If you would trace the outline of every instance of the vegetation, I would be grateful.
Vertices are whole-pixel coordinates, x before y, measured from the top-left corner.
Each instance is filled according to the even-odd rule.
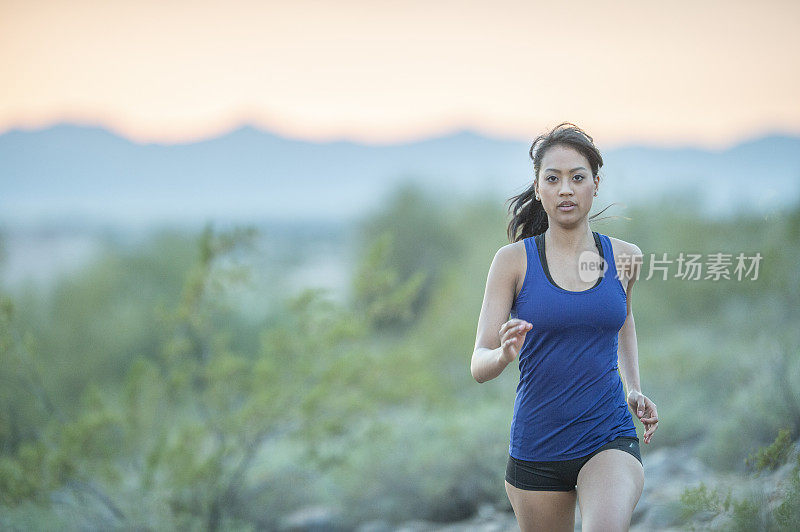
[[[764,470],[769,470],[785,464],[793,466],[787,478],[773,480],[782,484],[779,488],[777,500],[771,500],[764,486],[750,487],[743,497],[733,497],[733,487],[726,488],[724,497],[720,488],[710,489],[702,482],[696,487],[686,489],[681,496],[683,507],[683,517],[692,530],[713,529],[720,529],[746,532],[756,530],[793,532],[800,529],[800,455],[789,440],[790,430],[782,429],[772,444],[760,450],[745,461],[752,465],[756,474]]]
[[[258,316],[241,301],[254,291],[253,276],[263,234],[250,227],[217,232],[211,225],[198,235],[162,234],[138,249],[112,248],[96,262],[42,294],[31,289],[1,296],[0,316],[0,529],[162,528],[248,530],[277,528],[288,512],[317,503],[341,510],[335,519],[344,528],[371,519],[399,520],[417,518],[447,521],[470,517],[482,502],[507,503],[502,482],[517,373],[515,364],[490,383],[477,384],[468,371],[488,267],[496,250],[506,243],[502,198],[476,198],[442,208],[435,197],[408,186],[354,230],[356,259],[345,299],[338,301],[320,288],[309,287],[290,293],[275,281],[272,292],[257,288],[268,310]],[[636,243],[650,260],[650,254],[760,252],[762,259],[757,280],[640,279],[634,297],[643,391],[658,404],[661,425],[647,450],[699,441],[697,456],[720,472],[743,475],[787,464],[790,445],[800,434],[800,375],[798,345],[800,207],[770,220],[742,216],[710,222],[663,204],[626,209],[623,217],[594,222],[592,229]],[[684,494],[687,522],[705,523],[719,515],[740,523],[770,522],[778,529],[798,521],[799,493],[796,467],[780,502],[765,515],[764,504],[701,486]]]

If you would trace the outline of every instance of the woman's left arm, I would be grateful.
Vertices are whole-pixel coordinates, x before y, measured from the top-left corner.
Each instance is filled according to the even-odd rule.
[[[651,436],[656,429],[658,420],[656,406],[651,400],[641,393],[641,388],[638,364],[638,352],[634,318],[632,310],[632,292],[633,286],[639,275],[643,256],[641,250],[633,244],[629,244],[633,250],[629,252],[631,259],[629,263],[630,273],[627,283],[627,317],[618,334],[618,363],[627,394],[627,402],[645,428],[643,441],[649,444]]]

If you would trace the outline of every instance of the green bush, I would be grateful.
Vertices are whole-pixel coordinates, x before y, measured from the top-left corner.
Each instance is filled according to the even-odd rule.
[[[800,452],[795,457],[794,465],[780,493],[780,502],[777,506],[767,499],[763,488],[750,490],[749,494],[741,498],[732,497],[730,487],[723,494],[719,488],[709,490],[703,482],[699,486],[685,489],[680,498],[682,505],[682,517],[687,525],[693,529],[702,528],[707,525],[709,521],[724,522],[726,530],[742,531],[763,530],[787,532],[798,530],[800,523]],[[786,463],[786,459],[791,455],[793,446],[787,436],[789,431],[785,429],[780,431],[772,444],[761,449],[747,460],[757,472],[766,469],[773,469]]]

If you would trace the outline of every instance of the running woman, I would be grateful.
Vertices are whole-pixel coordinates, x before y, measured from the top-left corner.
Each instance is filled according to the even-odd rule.
[[[505,488],[521,531],[573,531],[576,501],[580,509],[583,531],[627,531],[644,483],[644,470],[632,411],[646,430],[641,439],[648,445],[658,424],[657,406],[642,393],[639,376],[636,333],[632,307],[632,290],[641,265],[642,251],[634,244],[590,230],[588,213],[597,194],[603,160],[590,135],[567,121],[534,141],[530,149],[535,178],[527,190],[510,200],[509,243],[498,250],[490,266],[471,364],[471,373],[479,383],[493,379],[518,357],[520,377],[516,390],[505,479]]]

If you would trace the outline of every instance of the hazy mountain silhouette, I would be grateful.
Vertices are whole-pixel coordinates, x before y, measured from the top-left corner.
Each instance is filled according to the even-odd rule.
[[[443,199],[475,194],[494,196],[500,202],[521,191],[532,177],[532,165],[528,155],[529,143],[489,138],[467,131],[410,143],[376,146],[347,142],[320,143],[288,139],[247,126],[210,140],[178,145],[137,144],[100,128],[62,125],[34,131],[12,130],[0,136],[0,221],[8,223],[75,218],[126,225],[167,221],[192,223],[210,218],[236,220],[339,219],[354,217],[378,206],[385,194],[406,178],[420,181],[443,195]],[[773,135],[750,140],[723,151],[635,146],[604,150],[600,206],[616,201],[628,203],[683,193],[682,206],[701,208],[712,217],[740,209],[769,212],[800,198],[800,137]]]

